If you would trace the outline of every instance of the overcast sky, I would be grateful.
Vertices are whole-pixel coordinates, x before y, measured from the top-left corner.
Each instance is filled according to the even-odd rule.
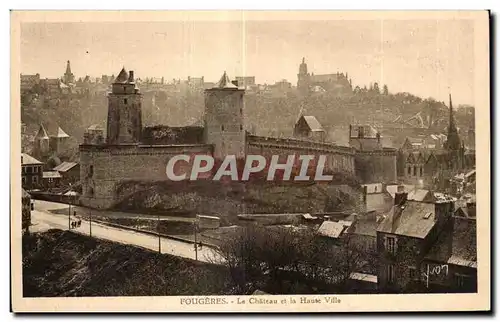
[[[345,21],[284,21],[172,22],[23,23],[21,31],[21,71],[25,74],[41,73],[41,77],[60,77],[64,73],[66,61],[70,59],[73,73],[78,77],[89,75],[117,74],[123,65],[128,69],[135,71],[136,77],[162,77],[166,79],[204,76],[206,81],[217,81],[225,69],[231,78],[244,75],[255,76],[258,83],[273,83],[278,80],[286,79],[296,86],[298,68],[302,58],[306,58],[309,71],[317,74],[341,72],[347,72],[354,85],[367,86],[372,82],[388,85],[391,92],[406,91],[425,97],[446,101],[450,89],[455,103],[474,104],[473,82],[474,78],[474,36],[473,23],[467,20],[409,20]]]

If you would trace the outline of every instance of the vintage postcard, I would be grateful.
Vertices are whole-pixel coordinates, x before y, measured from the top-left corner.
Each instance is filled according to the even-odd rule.
[[[350,312],[401,311],[490,311],[490,120],[489,13],[485,11],[352,12],[318,11],[106,11],[11,11],[11,143],[11,225],[12,311],[17,312]]]

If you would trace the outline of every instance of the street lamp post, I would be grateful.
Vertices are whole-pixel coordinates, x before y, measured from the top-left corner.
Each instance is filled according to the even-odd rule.
[[[160,255],[161,253],[161,238],[159,228],[160,224],[159,226],[160,220],[160,215],[158,211],[157,216],[157,226],[158,242],[158,247]]]
[[[89,236],[92,237],[92,210],[93,209],[89,208]]]
[[[69,189],[68,206],[69,204],[68,211],[68,229],[71,230],[71,184],[69,184],[70,189]]]
[[[197,233],[197,217],[194,222],[194,242],[195,258],[196,262],[198,259],[198,250]]]

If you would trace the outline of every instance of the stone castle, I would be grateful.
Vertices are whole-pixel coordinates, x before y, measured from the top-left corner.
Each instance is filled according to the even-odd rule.
[[[312,92],[329,92],[339,96],[352,93],[352,82],[347,73],[323,74],[320,75],[308,72],[308,67],[304,57],[299,67],[299,72],[297,75],[298,79],[297,88],[301,94],[306,95],[310,94]]]
[[[172,156],[180,154],[194,155],[199,154],[210,154],[216,159],[221,159],[228,155],[234,155],[238,158],[243,158],[248,154],[258,154],[270,159],[272,155],[286,156],[291,154],[326,155],[326,171],[355,175],[363,182],[394,182],[396,178],[396,150],[382,147],[380,134],[371,127],[364,125],[350,126],[350,146],[343,146],[303,137],[285,138],[264,137],[251,135],[245,130],[244,101],[245,90],[229,79],[225,72],[218,83],[212,88],[205,90],[205,108],[203,126],[171,127],[166,126],[142,127],[142,95],[136,84],[133,71],[128,72],[123,68],[112,84],[111,91],[108,95],[108,113],[106,133],[98,127],[90,127],[85,134],[84,143],[80,145],[80,172],[82,187],[81,204],[96,208],[111,208],[126,197],[120,186],[123,182],[151,182],[168,181],[166,174],[166,164]],[[190,170],[187,164],[186,172]]]

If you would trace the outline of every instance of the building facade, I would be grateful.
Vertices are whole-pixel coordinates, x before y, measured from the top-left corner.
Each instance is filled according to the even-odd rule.
[[[42,186],[43,168],[43,163],[31,156],[25,153],[21,153],[21,165],[22,181],[22,185],[23,189],[29,190],[36,189],[40,188]]]

